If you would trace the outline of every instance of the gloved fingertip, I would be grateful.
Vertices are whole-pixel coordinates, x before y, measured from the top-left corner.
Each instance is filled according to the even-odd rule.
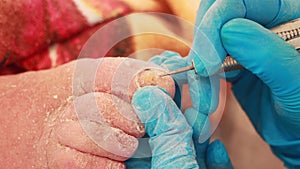
[[[162,94],[160,93],[164,93],[164,95],[167,95],[171,97],[169,93],[164,89],[156,86],[146,86],[139,89],[133,94],[132,101],[132,105],[139,110],[143,111],[148,109],[151,108],[151,100],[153,101],[158,98],[155,96]]]
[[[194,41],[192,48],[188,56],[190,58],[190,62],[193,61],[194,63],[196,73],[200,75],[205,77],[210,76],[214,74],[220,69],[223,62],[225,58],[226,54],[225,50],[224,50],[219,37],[217,39],[219,40],[212,39],[207,36],[207,32],[200,30],[199,30],[195,36],[199,39],[198,41]]]
[[[137,90],[134,94],[132,100],[132,105],[135,112],[145,127],[145,131],[149,134],[156,125],[157,119],[161,115],[156,111],[159,109],[165,110],[166,105],[165,101],[169,99],[172,100],[171,97],[166,90],[163,89],[156,86],[147,86]]]
[[[206,114],[210,114],[214,112],[218,108],[219,102],[220,84],[220,80],[218,76],[202,77],[198,77],[193,74],[193,72],[188,72],[189,81],[189,85],[191,100],[194,108],[200,112],[201,113]]]
[[[208,140],[209,139],[211,135],[210,128],[210,121],[207,115],[208,114],[204,114],[200,113],[192,108],[190,108],[185,111],[184,115],[190,125],[193,129],[193,136],[194,144],[201,144]]]
[[[206,163],[209,169],[233,169],[233,167],[230,159],[226,149],[222,142],[219,140],[215,140],[208,146],[207,151]]]

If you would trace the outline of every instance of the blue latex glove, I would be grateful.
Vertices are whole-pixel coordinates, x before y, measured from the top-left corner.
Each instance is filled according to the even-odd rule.
[[[200,113],[194,108],[190,108],[184,114],[188,123],[192,126],[193,130],[193,140],[196,151],[196,159],[198,164],[200,168],[217,169],[229,169],[233,168],[231,162],[229,158],[226,150],[224,146],[221,142],[217,140],[209,144],[210,128],[209,117],[207,113]],[[157,64],[164,68],[169,70],[173,70],[187,66],[187,60],[181,57],[178,53],[167,51],[156,57],[151,58],[150,62]],[[186,72],[179,74],[173,75],[173,78],[180,87],[184,84],[188,82],[188,75]],[[200,84],[198,78],[196,83]],[[152,101],[155,102],[155,100]],[[203,102],[200,103],[203,104]]]
[[[237,99],[254,125],[258,132],[271,147],[273,151],[279,158],[283,160],[288,168],[300,168],[300,55],[293,47],[289,45],[276,35],[268,31],[259,25],[251,21],[243,19],[236,19],[229,22],[223,26],[221,34],[224,46],[229,53],[248,70],[243,71],[237,76],[231,79],[233,85],[232,88]],[[248,43],[243,43],[243,39],[248,39]]]
[[[159,87],[148,86],[150,87],[145,87],[136,91],[133,97],[132,102],[133,107],[138,116],[144,125],[146,133],[149,135],[149,144],[151,148],[152,156],[151,164],[151,168],[164,168],[168,169],[175,168],[199,168],[195,159],[195,152],[194,147],[192,143],[192,128],[188,124],[185,118],[172,99],[165,91],[158,88]]]
[[[300,57],[299,53],[276,35],[265,29],[272,27],[284,22],[300,17],[300,0],[268,0],[264,1],[258,0],[202,0],[198,13],[195,32],[195,37],[192,49],[188,57],[189,62],[195,61],[197,73],[202,76],[206,76],[214,74],[220,67],[221,63],[224,59],[227,52],[247,69],[231,74],[229,79],[233,85],[233,90],[238,100],[254,125],[257,131],[270,146],[275,154],[284,161],[285,165],[289,168],[300,168],[300,68]],[[210,100],[209,112],[214,110],[217,106],[218,102],[216,100],[218,92],[217,84],[212,84],[208,89],[212,95],[199,95],[199,100]],[[192,86],[195,93],[199,93],[203,89],[198,89]],[[209,80],[203,80],[202,83],[206,83],[209,87]],[[233,19],[236,18],[247,18],[250,20],[242,19]]]

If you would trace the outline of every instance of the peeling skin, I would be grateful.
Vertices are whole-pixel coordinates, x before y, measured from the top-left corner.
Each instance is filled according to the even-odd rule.
[[[135,91],[140,87],[148,85],[160,86],[173,95],[174,91],[174,84],[171,77],[157,78],[159,68],[144,62],[132,59],[116,58],[107,58],[103,59],[80,59],[50,70],[30,72],[14,75],[0,77],[0,115],[0,158],[0,163],[3,168],[37,168],[41,169],[48,168],[92,168],[96,165],[100,168],[124,168],[123,162],[134,153],[138,145],[137,138],[145,134],[144,128],[131,106],[131,98]],[[96,119],[91,116],[83,124],[78,114],[85,115],[89,112],[93,112],[99,115],[101,119]],[[151,71],[138,74],[146,68],[151,68]],[[92,138],[89,134],[93,134],[98,137]],[[104,138],[108,138],[109,142],[105,142]],[[84,124],[90,128],[84,128]],[[114,151],[109,150],[113,147]]]

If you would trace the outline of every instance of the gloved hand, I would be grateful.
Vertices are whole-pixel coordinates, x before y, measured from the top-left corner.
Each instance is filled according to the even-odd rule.
[[[189,62],[194,59],[197,73],[202,76],[213,75],[219,68],[227,53],[229,54],[247,69],[227,74],[228,80],[232,81],[232,88],[239,102],[249,117],[258,132],[262,137],[271,147],[274,153],[282,160],[288,168],[300,168],[300,162],[300,68],[300,56],[298,52],[276,35],[265,29],[272,27],[284,22],[300,17],[300,2],[296,0],[271,0],[267,1],[249,0],[229,0],[225,1],[219,0],[202,0],[198,13],[195,31],[195,37],[192,49],[188,57]],[[199,95],[199,100],[210,100],[210,110],[213,111],[217,106],[218,85],[217,81],[210,86],[208,80],[203,80],[201,86],[205,86],[206,83],[212,95]],[[213,79],[217,76],[210,76],[209,78]],[[250,19],[235,19],[233,18],[245,18]],[[201,89],[196,89],[199,93]]]
[[[186,120],[181,112],[173,101],[171,97],[165,91],[161,90],[157,87],[152,86],[148,86],[138,90],[135,93],[132,100],[132,104],[136,113],[144,125],[146,133],[150,136],[149,143],[152,150],[152,168],[198,168],[197,163],[195,159],[195,153],[194,148],[192,142],[192,128],[188,124]]]
[[[207,113],[200,113],[193,108],[189,108],[184,114],[188,123],[192,126],[193,130],[193,140],[196,152],[196,158],[199,168],[218,169],[229,169],[233,168],[224,145],[218,140],[215,141],[209,144],[210,128],[210,122],[209,117]],[[173,70],[183,67],[187,66],[187,60],[181,57],[178,53],[167,51],[159,55],[154,57],[149,61],[157,64],[166,69]],[[186,84],[188,79],[187,77],[187,73],[183,73],[179,74],[173,75],[173,78],[180,88],[185,82]],[[149,101],[154,105],[157,105],[160,101],[156,98],[161,98],[157,96]],[[151,106],[153,107],[148,111],[154,112],[158,111],[160,107]],[[173,104],[168,104],[167,103],[168,107],[176,105]],[[147,128],[145,125],[147,133]]]

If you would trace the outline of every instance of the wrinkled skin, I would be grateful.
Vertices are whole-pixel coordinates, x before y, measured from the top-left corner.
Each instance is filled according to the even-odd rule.
[[[0,163],[2,167],[9,168],[125,168],[123,162],[134,154],[138,144],[137,138],[143,136],[145,131],[130,104],[130,100],[137,87],[135,76],[129,78],[127,91],[114,87],[114,79],[123,62],[128,59],[131,65],[127,72],[134,72],[139,69],[134,65],[140,66],[141,64],[132,59],[114,58],[107,58],[103,60],[85,59],[74,61],[60,67],[44,71],[31,72],[15,75],[0,77],[0,89],[1,93],[0,98],[0,125]],[[171,77],[165,77],[165,80],[152,85],[165,86],[166,90],[172,95],[174,94],[174,85]],[[84,116],[95,113],[101,117],[100,119],[88,117]],[[92,82],[88,77],[96,77]],[[117,85],[126,83],[125,81],[116,83]],[[93,76],[93,70],[95,70],[95,76]],[[148,64],[144,62],[143,67]],[[132,75],[139,75],[137,72]],[[116,93],[113,88],[117,88]]]

